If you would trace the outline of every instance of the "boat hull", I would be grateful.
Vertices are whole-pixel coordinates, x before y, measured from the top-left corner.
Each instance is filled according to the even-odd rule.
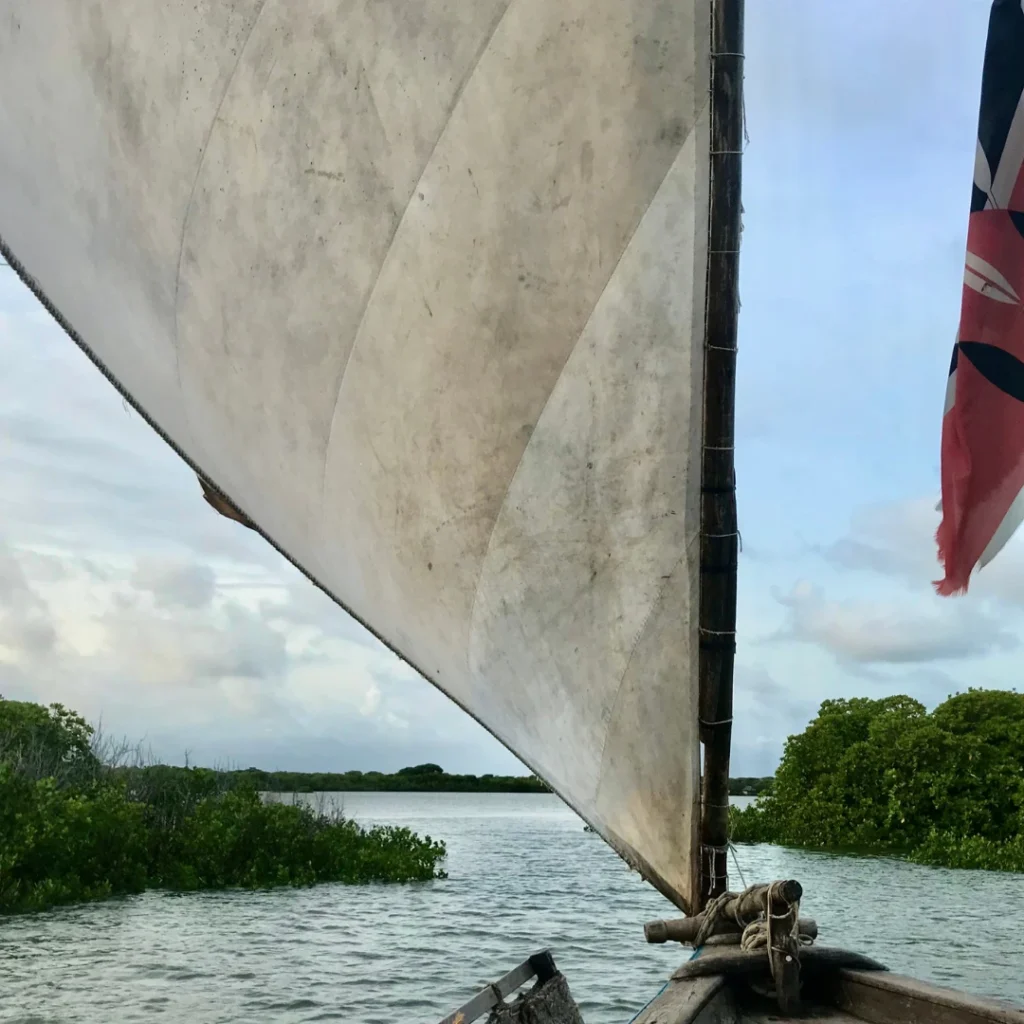
[[[796,1014],[782,1014],[772,991],[774,987],[765,951],[746,951],[733,944],[702,947],[676,971],[661,992],[633,1018],[630,1024],[764,1024],[792,1018],[847,1024],[1024,1024],[1024,1009],[889,972],[883,965],[861,954],[826,946],[807,946],[800,955],[802,1004]],[[443,1020],[440,1024],[473,1024],[487,1015],[488,1024],[581,1024],[582,1017],[549,950],[533,955]],[[534,987],[511,999],[516,990],[533,978]]]
[[[1024,1024],[1024,1010],[1006,1003],[974,996],[889,971],[863,957],[827,947],[811,947],[802,958],[805,977],[804,1002],[799,1018],[843,1024],[859,1021],[869,1024]],[[760,992],[772,985],[764,954],[743,954],[734,947],[718,951],[708,950],[678,970],[663,991],[635,1019],[634,1024],[755,1024],[783,1019],[774,1000]],[[861,963],[865,966],[844,966]]]

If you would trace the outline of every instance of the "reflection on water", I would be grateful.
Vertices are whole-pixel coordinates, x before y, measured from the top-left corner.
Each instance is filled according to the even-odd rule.
[[[325,886],[309,890],[176,896],[159,893],[25,918],[0,919],[0,1020],[36,1024],[162,1021],[168,1024],[280,1024],[335,1020],[356,1024],[433,1023],[534,950],[551,948],[589,1024],[625,1024],[686,955],[679,946],[646,946],[641,925],[649,918],[675,915],[672,906],[633,874],[554,797],[533,795],[359,793],[340,796],[346,813],[365,823],[399,823],[448,842],[448,881],[406,886]],[[1024,952],[1011,908],[1024,906],[1024,876],[937,870],[876,859],[852,859],[793,852],[771,847],[740,848],[740,865],[748,881],[795,876],[806,887],[802,911],[818,920],[823,941],[869,952],[892,968],[973,992],[1024,1002]]]

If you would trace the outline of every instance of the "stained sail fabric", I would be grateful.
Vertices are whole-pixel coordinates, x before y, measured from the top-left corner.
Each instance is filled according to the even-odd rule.
[[[703,321],[708,218],[710,0],[305,0],[194,0],[137,6],[114,0],[8,0],[0,26],[0,235],[19,267],[82,344],[200,475],[329,593],[524,760],[624,856],[682,906],[692,894],[698,782],[696,638]]]
[[[983,69],[978,141],[969,225],[960,327],[952,358],[942,430],[942,520],[936,538],[946,574],[936,587],[943,596],[965,591],[975,565],[986,565],[1002,548],[1024,518],[1024,280],[1024,13],[1020,0],[994,0],[991,11]]]

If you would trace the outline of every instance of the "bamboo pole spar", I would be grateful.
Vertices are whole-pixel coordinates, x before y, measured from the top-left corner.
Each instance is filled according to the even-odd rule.
[[[644,924],[644,932],[646,941],[651,944],[660,944],[675,942],[692,945],[703,920],[701,915],[691,917],[651,921]],[[742,931],[734,922],[723,918],[712,927],[711,936],[721,940],[727,937],[733,942],[738,942]],[[811,918],[800,918],[798,922],[798,933],[803,938],[816,939],[818,934],[817,921]]]
[[[701,519],[700,606],[699,614],[700,732],[704,755],[700,834],[700,907],[727,889],[728,791],[733,701],[738,543],[734,459],[734,430],[741,197],[741,154],[743,139],[743,0],[712,0],[710,211],[705,328],[705,356]]]

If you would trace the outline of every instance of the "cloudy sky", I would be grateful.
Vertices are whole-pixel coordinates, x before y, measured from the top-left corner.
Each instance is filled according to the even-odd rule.
[[[745,207],[738,407],[738,471],[742,535],[734,774],[770,773],[787,734],[802,728],[825,697],[909,693],[932,705],[965,686],[1017,686],[1024,595],[1024,538],[1018,537],[959,601],[933,597],[939,426],[946,372],[958,314],[988,0],[748,0]],[[195,478],[128,408],[6,269],[0,269],[0,691],[9,698],[64,701],[119,735],[140,739],[167,760],[299,769],[395,768],[429,758],[455,771],[522,771],[517,761],[425,682],[420,681],[248,531],[212,513],[201,499]]]

